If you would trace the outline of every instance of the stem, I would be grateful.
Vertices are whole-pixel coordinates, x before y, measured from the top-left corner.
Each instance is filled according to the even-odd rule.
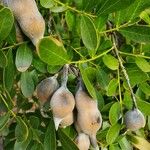
[[[26,42],[21,42],[7,47],[1,48],[1,50],[5,50],[19,46],[23,44],[28,43],[28,41],[24,41]]]
[[[119,62],[121,68],[127,82],[129,89],[131,93],[133,104],[133,108],[137,108],[137,106],[136,99],[131,86],[129,77],[126,71],[120,56],[119,55],[118,51],[114,37],[113,36],[114,49]]]
[[[120,54],[130,56],[139,57],[147,59],[150,59],[150,57],[148,56],[141,55],[137,54],[133,54],[122,52],[119,51]]]
[[[84,60],[74,61],[70,62],[70,64],[84,63],[92,61],[97,59],[105,55],[113,49],[114,49],[114,46],[112,47],[106,51],[101,54],[89,59]]]
[[[63,70],[63,74],[61,80],[61,86],[67,87],[68,75],[69,65],[67,64],[65,64]]]

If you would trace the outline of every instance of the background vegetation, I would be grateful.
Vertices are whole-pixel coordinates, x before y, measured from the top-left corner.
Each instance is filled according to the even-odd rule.
[[[103,119],[103,125],[97,135],[98,143],[101,149],[118,150],[132,150],[134,147],[142,150],[150,148],[149,140],[150,140],[150,55],[150,0],[72,0],[37,0],[37,5],[45,20],[46,24],[45,36],[36,48],[32,44],[27,37],[23,43],[16,43],[14,22],[14,18],[11,11],[7,8],[0,6],[0,109],[1,113],[0,122],[0,132],[3,143],[6,150],[53,150],[57,149],[74,150],[78,149],[73,141],[77,134],[73,125],[64,129],[60,129],[56,133],[50,111],[47,112],[50,118],[46,118],[42,117],[39,107],[39,102],[35,95],[36,85],[43,79],[60,71],[63,65],[67,63],[79,68],[84,82],[90,95],[98,100],[99,106]],[[132,108],[134,95],[136,99],[138,107],[146,117],[146,127],[135,132],[127,131],[123,123],[123,117],[126,111]],[[73,94],[76,90],[76,77],[72,72],[69,75],[68,87]],[[57,39],[63,44],[58,48],[56,40]],[[20,70],[25,64],[26,70]],[[55,40],[51,40],[48,36],[52,36]],[[123,75],[126,71],[128,76]]]

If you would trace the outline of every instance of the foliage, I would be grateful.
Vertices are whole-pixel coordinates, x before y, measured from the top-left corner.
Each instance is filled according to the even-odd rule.
[[[102,114],[103,120],[103,127],[98,131],[97,138],[99,146],[103,149],[133,150],[133,147],[148,150],[146,147],[150,147],[148,142],[150,139],[149,130],[150,132],[150,7],[150,0],[95,0],[37,0],[36,2],[46,22],[46,27],[45,36],[38,44],[36,49],[32,44],[27,37],[25,42],[17,43],[15,35],[14,18],[11,11],[7,7],[0,6],[0,110],[1,114],[0,121],[0,131],[1,137],[5,137],[4,144],[5,150],[53,150],[57,149],[76,150],[77,148],[74,142],[73,142],[77,134],[73,125],[64,129],[59,129],[57,133],[54,128],[51,112],[48,111],[49,118],[44,118],[40,112],[40,106],[34,92],[38,83],[45,78],[59,72],[64,64],[68,63],[79,68],[84,82],[89,93],[92,97],[98,100],[99,108]],[[123,118],[126,111],[132,108],[132,88],[137,102],[138,107],[145,116],[147,122],[145,127],[135,132],[127,131],[123,123]],[[75,93],[77,84],[75,75],[70,73],[68,83],[68,87],[72,93]],[[126,77],[124,71],[128,73]]]

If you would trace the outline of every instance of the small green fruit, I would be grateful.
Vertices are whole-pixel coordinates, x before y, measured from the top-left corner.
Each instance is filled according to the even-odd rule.
[[[127,129],[130,129],[131,131],[135,131],[145,126],[145,120],[144,116],[141,111],[135,108],[135,109],[127,111],[125,115],[124,121]]]

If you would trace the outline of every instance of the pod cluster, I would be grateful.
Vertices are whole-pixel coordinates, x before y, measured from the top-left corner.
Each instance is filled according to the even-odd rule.
[[[63,68],[63,71],[61,79],[61,85],[59,86],[57,79],[58,74],[53,76],[45,79],[40,82],[37,86],[37,96],[40,101],[42,105],[49,100],[50,100],[50,105],[53,115],[54,122],[56,130],[60,127],[65,127],[70,125],[74,123],[76,129],[78,133],[78,135],[75,141],[77,144],[80,150],[88,150],[90,146],[90,143],[95,149],[99,149],[98,148],[96,137],[96,133],[100,128],[102,123],[102,119],[100,111],[98,109],[97,101],[92,99],[86,92],[83,84],[82,79],[80,79],[78,85],[78,89],[75,94],[75,96],[71,93],[67,87],[68,76],[69,66],[67,63]],[[73,110],[76,109],[76,112]]]
[[[2,0],[3,5],[4,5],[10,8],[12,11],[16,21],[15,25],[16,29],[16,38],[19,42],[23,40],[23,37],[22,32],[30,39],[35,46],[37,45],[38,41],[42,38],[43,38],[45,30],[45,22],[42,16],[39,11],[37,6],[35,0]]]

